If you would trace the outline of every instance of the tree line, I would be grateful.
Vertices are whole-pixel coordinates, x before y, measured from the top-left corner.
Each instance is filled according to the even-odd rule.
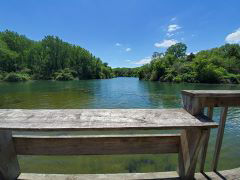
[[[164,53],[154,52],[152,56],[151,62],[140,67],[134,68],[111,68],[107,63],[103,63],[100,58],[96,57],[87,50],[81,47],[65,42],[58,37],[54,36],[45,36],[41,41],[34,41],[24,36],[12,31],[7,30],[0,33],[0,80],[10,81],[39,80],[63,80],[86,79],[102,79],[116,77],[139,77],[140,80],[145,80],[167,82],[211,83],[240,83],[240,44],[226,44],[220,47],[201,51],[197,53],[186,54],[187,50],[187,46],[182,43],[178,43],[169,47]]]
[[[113,68],[113,73],[115,77],[138,77],[138,72],[139,68],[124,68],[126,67],[121,68],[117,67],[119,68]]]
[[[218,48],[214,48],[209,50],[204,50],[197,53],[186,54],[187,47],[184,43],[178,43],[168,48],[165,53],[159,53],[157,52],[153,53],[151,62],[142,66],[138,70],[138,76],[140,80],[160,81],[165,82],[178,82],[201,83],[240,83],[240,44],[226,44]]]
[[[0,80],[13,81],[22,81],[31,79],[42,80],[62,80],[85,79],[102,79],[109,78],[113,77],[113,73],[111,67],[109,67],[107,63],[103,63],[100,58],[96,57],[87,50],[79,46],[73,45],[63,41],[59,37],[53,36],[48,36],[44,37],[41,41],[35,41],[31,40],[25,36],[11,31],[7,30],[0,33]]]

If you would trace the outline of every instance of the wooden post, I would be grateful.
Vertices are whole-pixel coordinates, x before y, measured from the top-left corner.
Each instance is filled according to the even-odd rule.
[[[212,167],[213,171],[216,171],[217,169],[218,162],[220,154],[220,152],[222,144],[224,132],[226,120],[227,115],[228,107],[223,107],[225,108],[222,108],[220,120],[219,125],[220,123],[218,130],[217,138],[216,142],[214,155],[213,159],[213,163]]]
[[[194,175],[197,161],[199,152],[203,145],[204,145],[206,137],[207,137],[208,129],[190,128],[192,129],[183,130],[181,136],[180,146],[179,153],[179,163],[178,172],[181,179],[194,179]]]
[[[200,172],[203,172],[204,170],[204,169],[206,158],[207,151],[208,145],[210,134],[210,128],[207,133],[207,134],[203,148],[201,149],[200,156]],[[212,120],[213,114],[213,107],[208,107],[207,115],[210,120]]]
[[[201,104],[199,100],[199,98],[197,98],[183,94],[182,95],[184,109],[188,111],[190,114],[194,115],[198,115],[203,113],[203,108],[204,108]]]
[[[20,170],[17,158],[15,151],[14,145],[12,139],[12,132],[10,131],[0,130],[0,179],[8,180],[12,180],[16,179],[19,175],[20,174]]]

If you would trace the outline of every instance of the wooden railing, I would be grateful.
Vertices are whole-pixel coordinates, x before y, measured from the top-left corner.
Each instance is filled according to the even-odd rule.
[[[20,172],[17,155],[99,155],[122,154],[147,154],[178,153],[178,173],[181,179],[193,179],[199,153],[201,153],[202,163],[204,163],[210,129],[218,127],[217,123],[211,120],[213,106],[209,106],[209,110],[208,117],[203,115],[202,110],[205,106],[201,98],[197,99],[189,92],[185,91],[183,94],[183,100],[185,109],[129,109],[83,109],[75,110],[71,109],[65,110],[36,110],[4,109],[0,110],[0,179],[15,179],[19,176]],[[22,136],[12,136],[12,131],[73,131],[96,130],[100,131],[115,130],[160,130],[167,130],[182,130],[180,134],[143,134],[137,133],[134,135],[109,135],[87,136],[30,136],[26,135]],[[226,113],[222,113],[224,118]]]
[[[208,108],[207,113],[207,115],[211,120],[213,116],[213,111],[214,107],[222,107],[219,124],[218,132],[216,141],[215,150],[213,157],[212,168],[213,171],[217,171],[217,168],[221,149],[224,132],[227,115],[228,107],[240,107],[240,91],[238,90],[230,91],[232,90],[184,90],[182,92],[184,108],[191,114],[195,116],[200,115],[204,113],[204,108]],[[206,141],[204,146],[201,151],[200,166],[200,171],[203,172],[205,163],[207,149],[208,145],[208,141],[210,133],[210,131],[207,133],[208,137]]]

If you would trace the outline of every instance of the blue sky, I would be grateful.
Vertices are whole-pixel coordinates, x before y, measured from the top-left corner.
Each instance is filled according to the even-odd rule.
[[[90,51],[113,67],[134,67],[139,66],[149,61],[153,51],[164,52],[168,46],[177,42],[184,42],[188,47],[188,52],[194,52],[219,46],[227,42],[236,43],[240,43],[240,0],[173,0],[169,1],[165,0],[40,0],[1,0],[0,7],[0,30],[9,29],[25,35],[34,40],[40,40],[46,35],[57,35],[65,41],[82,46]]]

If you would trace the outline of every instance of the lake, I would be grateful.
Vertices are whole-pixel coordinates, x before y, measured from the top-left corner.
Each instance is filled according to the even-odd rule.
[[[182,83],[178,84],[146,81],[140,81],[136,78],[114,78],[106,80],[88,80],[61,82],[53,81],[32,81],[20,83],[14,83],[0,82],[0,109],[11,108],[35,109],[44,108],[48,109],[69,108],[91,108],[95,109],[102,108],[178,108],[182,107],[181,100],[181,90],[186,89],[196,89],[200,90],[204,89],[215,90],[215,89],[240,90],[240,85],[234,85],[224,84],[220,85],[212,84],[192,84]],[[176,170],[177,160],[177,155],[118,155],[116,156],[45,156],[19,156],[19,160],[22,172],[51,173],[106,173],[129,172],[141,172],[164,171]],[[240,108],[230,108],[228,112],[228,116],[223,143],[218,169],[228,169],[240,167]],[[212,130],[211,134],[206,164],[206,169],[210,170],[212,157],[216,138],[216,130]],[[92,132],[69,132],[72,134],[103,134],[103,132]],[[213,119],[218,122],[220,111],[216,108]],[[67,134],[67,132],[52,132],[50,133],[40,133],[43,135]],[[135,131],[117,132],[120,133],[133,134]],[[143,131],[143,133],[159,133],[156,131]],[[32,133],[30,132],[21,132],[24,133]],[[14,133],[19,134],[19,132]]]

